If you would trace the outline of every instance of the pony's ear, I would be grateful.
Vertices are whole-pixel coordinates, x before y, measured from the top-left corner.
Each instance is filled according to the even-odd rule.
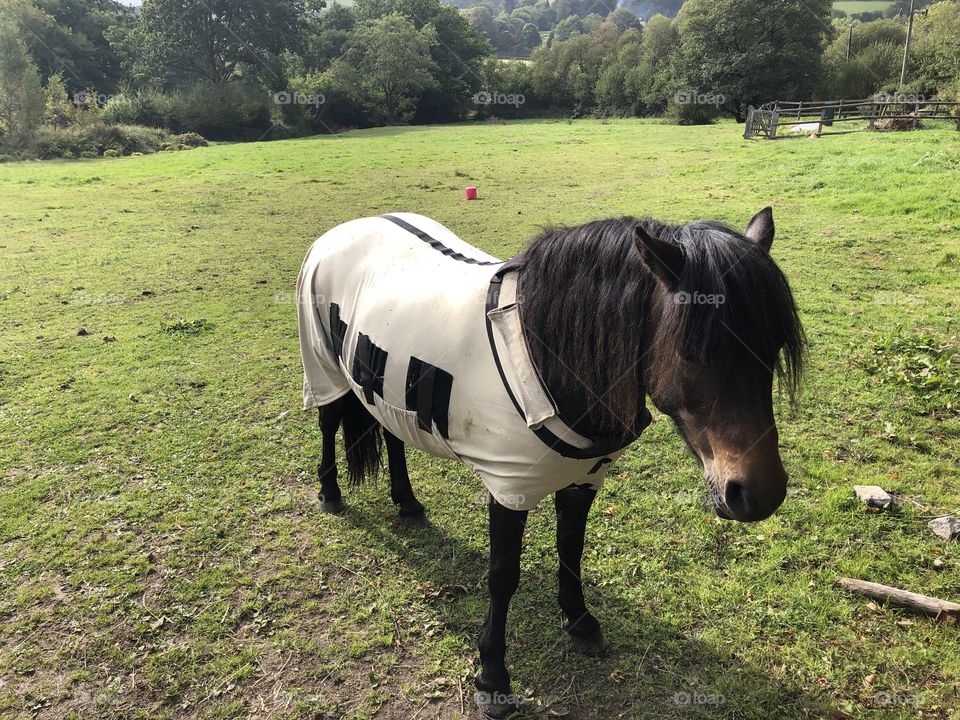
[[[746,237],[759,245],[765,250],[769,252],[774,238],[775,230],[772,207],[766,207],[755,215],[749,222],[745,233]]]
[[[679,285],[680,278],[684,263],[684,256],[680,247],[668,241],[653,237],[638,223],[635,227],[635,244],[645,265],[660,283],[671,290],[675,290]]]

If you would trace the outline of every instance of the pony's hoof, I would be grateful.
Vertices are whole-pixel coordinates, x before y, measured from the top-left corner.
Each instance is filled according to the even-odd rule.
[[[590,657],[607,657],[612,654],[613,649],[612,645],[605,637],[602,632],[598,629],[595,634],[589,637],[582,637],[570,635],[571,643],[574,650],[583,655]]]
[[[429,521],[425,512],[422,511],[418,513],[407,515],[400,515],[399,517],[402,523],[408,527],[417,528],[424,528],[429,526]]]
[[[339,515],[344,513],[346,509],[344,502],[340,499],[329,501],[321,499],[320,506],[323,512],[328,514]]]
[[[515,695],[507,693],[477,691],[474,696],[475,702],[482,716],[490,720],[504,720],[520,710],[520,705]]]

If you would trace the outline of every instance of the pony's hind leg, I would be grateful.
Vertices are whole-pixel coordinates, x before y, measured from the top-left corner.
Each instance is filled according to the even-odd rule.
[[[319,424],[322,435],[322,450],[321,459],[318,469],[318,476],[321,487],[319,495],[322,510],[327,513],[336,514],[342,513],[345,509],[340,488],[337,481],[336,448],[336,435],[341,423],[343,412],[343,400],[339,399],[319,409]]]
[[[566,630],[576,651],[589,656],[605,656],[611,652],[611,646],[604,636],[598,621],[586,607],[581,580],[581,563],[584,546],[587,517],[597,491],[588,487],[571,486],[555,493],[555,506],[557,517],[557,532],[556,543],[559,560],[558,582],[559,588],[558,601],[567,619]]]
[[[405,457],[404,443],[388,431],[384,431],[385,440],[387,451],[392,500],[398,506],[400,519],[410,525],[421,527],[427,525],[427,519],[424,507],[415,497],[410,482]]]

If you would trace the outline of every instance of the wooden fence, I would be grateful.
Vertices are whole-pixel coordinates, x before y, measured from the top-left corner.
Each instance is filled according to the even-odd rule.
[[[955,122],[960,131],[960,102],[940,101],[907,97],[890,100],[873,99],[797,102],[777,101],[765,104],[757,108],[750,106],[748,110],[744,139],[760,135],[773,139],[777,138],[780,127],[809,124],[817,124],[816,133],[821,135],[824,127],[832,127],[835,123],[868,121],[867,129],[874,129],[879,120],[907,120],[916,128],[920,120],[945,120]]]

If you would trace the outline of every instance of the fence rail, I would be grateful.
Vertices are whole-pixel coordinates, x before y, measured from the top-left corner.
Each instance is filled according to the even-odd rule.
[[[776,101],[764,104],[757,108],[750,106],[748,110],[744,138],[761,135],[774,140],[781,126],[799,124],[817,124],[816,134],[821,134],[824,128],[841,122],[868,121],[868,129],[874,129],[878,121],[897,119],[912,121],[912,126],[916,127],[921,120],[943,120],[954,121],[960,131],[960,102],[906,98],[879,100],[872,98],[848,100],[792,102],[788,101]]]

